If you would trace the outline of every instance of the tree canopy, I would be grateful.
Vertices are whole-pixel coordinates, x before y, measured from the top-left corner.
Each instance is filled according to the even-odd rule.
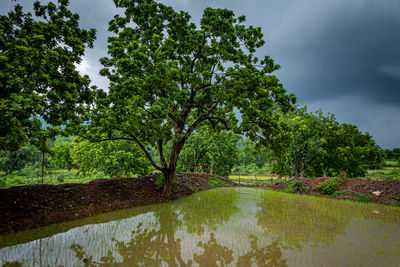
[[[307,107],[302,107],[286,114],[282,114],[279,121],[280,130],[280,134],[274,135],[273,141],[267,144],[272,153],[272,158],[275,163],[275,170],[278,174],[285,175],[292,175],[296,177],[334,176],[345,171],[348,176],[353,177],[364,176],[367,168],[378,168],[382,166],[383,162],[383,155],[380,149],[369,134],[360,132],[356,126],[350,124],[337,122],[333,115],[324,116],[320,110],[314,113],[307,112]]]
[[[98,98],[90,131],[91,139],[123,139],[135,141],[144,152],[154,168],[164,173],[166,178],[165,195],[171,196],[171,185],[179,155],[186,141],[196,128],[205,124],[245,132],[254,139],[261,130],[266,137],[274,124],[274,114],[277,107],[284,111],[288,110],[295,99],[294,95],[288,95],[279,80],[271,73],[279,68],[268,55],[261,60],[255,56],[256,50],[264,44],[261,28],[244,25],[245,16],[236,17],[232,11],[225,9],[206,8],[198,25],[191,21],[190,15],[184,11],[177,12],[173,8],[152,0],[114,0],[117,7],[123,9],[123,15],[117,15],[110,21],[109,26],[112,36],[108,38],[108,57],[102,58],[101,62],[104,66],[100,73],[110,79],[109,92]],[[173,140],[171,154],[167,159],[164,154],[164,147],[168,140]],[[150,146],[157,146],[160,162],[156,162],[149,151]],[[241,114],[241,121],[238,126],[234,108]]]
[[[76,64],[80,63],[86,47],[92,47],[95,39],[95,29],[87,30],[81,29],[79,25],[79,15],[71,12],[68,8],[68,0],[59,0],[57,5],[51,2],[42,6],[37,0],[34,4],[34,14],[23,12],[22,6],[18,4],[6,15],[0,16],[0,125],[0,149],[16,150],[24,144],[28,138],[38,138],[38,134],[48,137],[54,136],[62,130],[58,126],[82,122],[84,118],[80,117],[93,101],[93,88],[89,87],[90,81],[88,76],[81,76],[76,69]],[[49,128],[45,134],[43,128]]]

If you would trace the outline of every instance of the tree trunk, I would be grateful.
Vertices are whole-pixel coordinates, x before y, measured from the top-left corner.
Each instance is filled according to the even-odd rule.
[[[45,154],[46,153],[42,152],[42,162],[41,171],[42,181],[42,185],[44,182],[44,172],[45,158]]]
[[[294,161],[295,176],[295,178],[298,178],[299,176],[299,169],[297,165],[297,161]]]
[[[167,198],[168,199],[172,199],[172,184],[174,177],[175,173],[175,169],[173,172],[169,171],[168,171],[162,174],[164,174],[165,182],[163,190],[163,196]]]
[[[176,171],[176,167],[178,159],[182,146],[178,143],[174,143],[172,147],[170,159],[168,168],[164,169],[163,174],[164,174],[165,182],[163,192],[163,196],[169,199],[172,199],[172,185],[173,181]]]
[[[305,172],[306,172],[304,160],[302,162],[302,167],[301,165],[302,169],[302,172],[301,177],[304,178],[305,176]]]

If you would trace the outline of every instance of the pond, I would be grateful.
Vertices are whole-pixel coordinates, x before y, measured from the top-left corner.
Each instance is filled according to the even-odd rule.
[[[400,208],[390,206],[300,195],[246,188],[221,188],[202,192],[173,202],[134,208],[107,213],[71,222],[0,236],[0,266],[42,266],[97,266],[348,266],[400,266]]]

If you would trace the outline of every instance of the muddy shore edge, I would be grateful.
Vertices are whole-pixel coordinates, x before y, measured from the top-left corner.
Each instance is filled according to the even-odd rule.
[[[157,187],[156,182],[157,176],[153,174],[136,178],[120,178],[98,179],[86,184],[36,185],[29,185],[4,189],[0,189],[0,212],[2,220],[0,220],[0,234],[35,228],[57,223],[66,222],[105,212],[170,201],[162,196],[162,189]],[[371,202],[387,204],[399,204],[400,194],[400,181],[382,181],[359,179],[346,179],[344,184],[340,186],[339,190],[351,193],[365,194],[371,196]],[[207,190],[212,188],[211,183],[218,183],[222,186],[237,186],[237,184],[226,178],[206,173],[176,173],[176,184],[173,188],[174,199],[185,197],[199,191]],[[304,185],[312,189],[320,183],[330,179],[328,176],[319,178],[302,178]],[[283,191],[286,183],[277,183],[273,186],[262,188]],[[356,199],[352,196],[341,195],[336,198]],[[315,191],[311,190],[309,194],[324,196]],[[377,196],[376,192],[381,192]]]
[[[158,188],[156,184],[156,174],[134,178],[120,178],[98,179],[86,184],[32,185],[0,189],[0,212],[1,216],[0,225],[0,234],[34,228],[56,223],[66,222],[85,217],[110,211],[170,201],[162,196],[162,188]],[[188,196],[196,192],[211,189],[210,182],[220,180],[222,185],[232,186],[236,184],[227,178],[205,173],[176,173],[177,184],[173,187],[173,200]]]

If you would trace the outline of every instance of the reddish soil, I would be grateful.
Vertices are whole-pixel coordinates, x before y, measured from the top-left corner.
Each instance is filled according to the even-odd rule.
[[[86,184],[38,185],[32,185],[17,187],[6,189],[0,189],[0,212],[1,216],[0,225],[0,233],[28,229],[43,226],[50,224],[68,221],[88,216],[113,210],[128,208],[143,205],[170,201],[161,195],[162,191],[155,185],[156,175],[150,175],[137,178],[121,178],[99,179]],[[190,173],[178,173],[176,176],[177,185],[173,187],[173,199],[187,196],[197,191],[210,189],[209,182],[210,177],[218,178],[231,185],[236,185],[228,179],[209,174],[201,173],[192,174]]]
[[[399,201],[393,198],[394,197],[400,198],[400,181],[390,180],[383,180],[383,181],[363,179],[353,179],[347,178],[342,185],[339,186],[339,191],[345,191],[349,193],[357,193],[364,194],[368,195],[372,197],[371,202],[374,202],[386,204],[399,204]],[[300,178],[303,182],[305,186],[311,188],[310,194],[315,195],[322,195],[313,189],[321,183],[332,178],[326,177],[320,177],[318,178]],[[269,189],[280,190],[284,190],[285,184],[287,183],[278,183],[273,186]],[[336,198],[358,199],[358,197],[349,195],[340,195]],[[381,193],[378,195],[372,194],[377,191]]]

